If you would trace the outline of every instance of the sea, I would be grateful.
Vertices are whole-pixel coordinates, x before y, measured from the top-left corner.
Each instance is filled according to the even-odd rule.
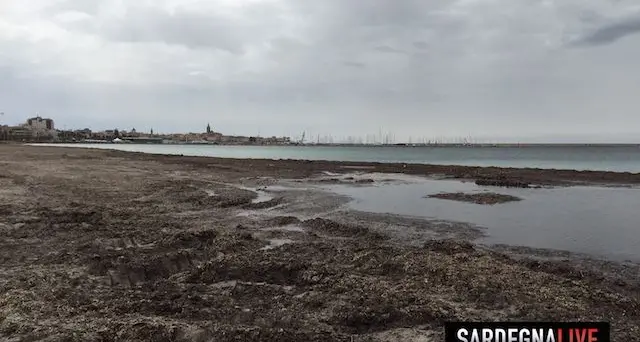
[[[191,145],[178,144],[39,144],[46,145],[97,148],[158,154],[236,158],[287,159],[368,162],[433,164],[450,165],[485,166],[554,169],[590,170],[640,173],[640,145],[601,145],[597,146],[577,145],[480,146],[312,146],[292,146],[288,145],[264,146]]]

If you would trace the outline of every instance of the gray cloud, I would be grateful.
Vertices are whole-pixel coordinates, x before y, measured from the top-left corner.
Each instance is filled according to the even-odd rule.
[[[377,0],[272,1],[220,0],[184,1],[52,0],[47,4],[27,1],[0,8],[0,110],[7,113],[3,120],[17,120],[36,110],[53,115],[61,125],[100,128],[153,126],[157,130],[200,130],[206,121],[228,133],[298,134],[305,129],[309,134],[362,135],[378,131],[381,126],[401,137],[433,136],[584,135],[621,130],[640,125],[635,110],[640,104],[634,91],[640,87],[640,73],[634,56],[640,53],[640,45],[632,33],[638,30],[633,19],[613,24],[606,18],[625,18],[637,11],[636,1],[567,0],[562,2],[518,0],[467,1]],[[564,42],[583,40],[585,46],[610,42],[624,36],[629,38],[601,49],[570,49]]]
[[[215,12],[204,13],[177,9],[170,13],[168,11],[153,7],[151,8],[131,8],[122,17],[103,22],[99,27],[99,33],[115,41],[134,42],[158,42],[170,44],[182,45],[191,49],[206,48],[220,49],[235,54],[240,54],[244,52],[246,45],[267,38],[268,22],[262,23],[237,22],[230,18]]]
[[[406,54],[406,51],[405,51],[388,46],[384,45],[380,46],[378,46],[374,48],[374,50],[380,52],[384,53],[399,54]]]
[[[427,49],[428,45],[426,42],[420,41],[415,41],[417,42],[413,42],[412,44],[415,48],[420,49],[422,50]]]
[[[632,35],[640,33],[640,17],[634,17],[613,23],[600,27],[594,31],[587,34],[573,43],[576,45],[603,45],[612,43],[626,36]]]
[[[43,12],[50,15],[54,15],[58,13],[71,12],[80,12],[85,13],[92,16],[97,16],[100,12],[102,6],[104,2],[98,1],[70,0],[53,0],[49,2],[48,6],[43,9]]]
[[[170,14],[159,11],[155,12],[147,10],[136,13],[128,13],[123,19],[110,22],[107,28],[107,34],[109,38],[120,41],[137,42],[162,42],[170,44],[180,44],[192,48],[206,47],[217,48],[234,53],[243,53],[245,38],[241,34],[234,30],[233,23],[225,18],[219,18],[196,13],[182,13]]]
[[[351,61],[346,61],[342,63],[348,67],[360,68],[364,68],[367,66],[363,63]]]

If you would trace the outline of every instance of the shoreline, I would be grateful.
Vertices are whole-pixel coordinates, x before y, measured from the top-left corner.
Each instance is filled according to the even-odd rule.
[[[192,156],[173,154],[158,154],[142,152],[134,152],[95,148],[83,148],[88,150],[109,151],[116,155],[120,153],[133,155],[142,160],[154,160],[161,159],[165,162],[187,163],[196,166],[218,163],[237,166],[276,167],[281,168],[289,173],[294,173],[290,169],[297,169],[306,176],[314,172],[326,171],[333,172],[350,172],[357,171],[387,173],[398,173],[422,176],[443,176],[458,179],[470,180],[502,178],[518,182],[524,182],[539,185],[549,185],[562,186],[579,185],[630,186],[640,184],[640,173],[607,171],[529,168],[432,164],[368,162],[317,160],[290,159],[244,158],[230,158],[203,156]],[[55,147],[75,149],[75,147]]]
[[[32,146],[0,145],[0,336],[19,339],[40,338],[88,340],[111,339],[125,340],[194,341],[440,341],[444,320],[576,320],[611,321],[613,341],[634,341],[640,333],[640,265],[592,259],[560,251],[548,251],[512,246],[482,246],[471,243],[483,233],[468,225],[381,214],[362,213],[344,208],[348,199],[314,188],[323,172],[386,172],[419,175],[493,175],[504,170],[433,166],[393,166],[376,164],[230,159],[155,155],[108,150]],[[549,183],[571,183],[554,173],[544,172],[536,177]]]
[[[516,148],[539,147],[552,148],[556,147],[560,148],[571,147],[577,148],[610,147],[614,148],[619,147],[640,148],[640,143],[480,143],[476,144],[454,143],[425,144],[421,143],[366,144],[346,143],[299,143],[277,144],[262,144],[240,143],[233,144],[225,143],[186,142],[172,141],[165,143],[136,143],[130,141],[124,144],[135,145],[162,145],[166,144],[171,145],[205,145],[228,146],[265,146],[278,147],[287,146],[310,147],[408,147],[452,148],[464,147],[465,148]],[[97,141],[59,141],[43,142],[43,144],[117,144],[110,141]],[[30,144],[40,144],[42,143],[34,142]],[[14,143],[22,143],[17,141]]]

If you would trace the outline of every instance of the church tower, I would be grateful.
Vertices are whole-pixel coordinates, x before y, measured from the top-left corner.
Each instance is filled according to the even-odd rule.
[[[212,132],[210,124],[208,123],[206,128],[206,132],[207,134],[211,134]]]

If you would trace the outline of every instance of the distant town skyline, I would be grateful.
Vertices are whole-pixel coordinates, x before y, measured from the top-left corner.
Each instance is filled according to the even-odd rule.
[[[212,132],[218,132],[230,135],[259,136],[263,137],[280,136],[286,136],[297,142],[305,134],[305,142],[310,143],[422,143],[430,142],[447,143],[615,143],[628,143],[633,144],[640,143],[640,134],[631,133],[618,133],[615,139],[605,134],[591,134],[522,136],[504,136],[500,137],[490,136],[475,136],[471,135],[451,136],[440,135],[428,136],[412,136],[404,137],[390,131],[386,131],[380,127],[377,132],[360,135],[340,135],[329,132],[319,132],[312,129],[286,134],[264,134],[259,130],[253,133],[249,132],[224,132],[209,122],[205,122],[198,125],[190,125],[194,129],[184,130],[173,129],[159,129],[151,126],[147,127],[124,126],[95,128],[90,126],[74,125],[61,123],[52,117],[56,123],[56,130],[76,130],[89,129],[95,132],[117,130],[129,132],[134,129],[139,133],[153,133],[161,135],[167,134],[206,133],[208,125]],[[0,118],[0,125],[23,125],[28,116],[26,116],[16,122],[8,121],[3,114]],[[43,114],[38,112],[29,117]]]

